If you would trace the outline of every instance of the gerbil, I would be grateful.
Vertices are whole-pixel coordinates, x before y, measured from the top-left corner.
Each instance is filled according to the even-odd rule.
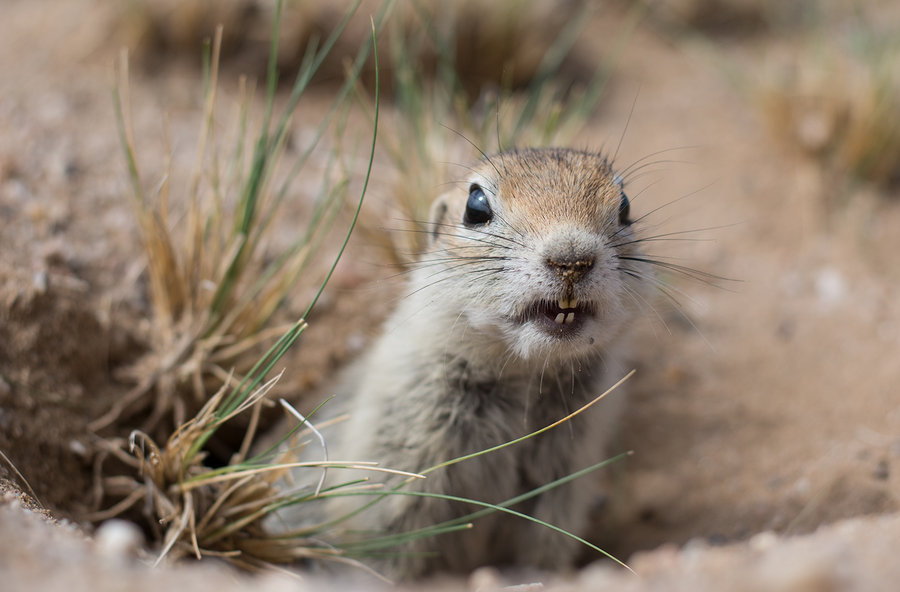
[[[639,255],[623,181],[605,155],[565,149],[526,149],[485,156],[462,187],[440,197],[432,207],[428,248],[410,275],[409,288],[378,339],[339,389],[338,397],[349,397],[350,419],[340,429],[333,458],[376,461],[383,467],[415,471],[505,442],[554,422],[596,397],[623,375],[624,335],[644,300],[650,273]],[[406,489],[441,493],[499,503],[609,457],[608,444],[620,415],[623,393],[615,392],[568,424],[503,450],[447,467],[409,484]],[[481,565],[521,565],[557,569],[571,565],[579,544],[549,529],[515,517],[496,513],[475,522],[472,529],[425,539],[388,551],[397,553],[378,566],[394,577],[409,578],[437,572],[470,570]],[[479,508],[459,503],[411,496],[388,496],[353,518],[347,528],[385,533],[408,532],[464,515]],[[514,509],[576,533],[584,534],[589,507],[601,494],[579,481],[548,491]],[[388,489],[401,481],[388,478]]]

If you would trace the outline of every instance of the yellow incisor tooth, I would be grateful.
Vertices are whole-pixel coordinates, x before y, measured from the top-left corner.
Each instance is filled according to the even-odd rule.
[[[567,314],[565,321],[566,324],[571,324],[574,320],[575,313],[571,312]]]
[[[577,297],[573,296],[569,301],[569,308],[576,308],[578,304],[578,302]]]
[[[560,297],[558,300],[558,306],[563,309],[569,308],[569,302],[566,298]]]
[[[563,313],[558,313],[554,321],[558,324],[563,324],[565,318],[565,314]]]

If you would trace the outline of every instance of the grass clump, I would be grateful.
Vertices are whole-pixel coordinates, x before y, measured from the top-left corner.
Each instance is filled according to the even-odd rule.
[[[808,0],[799,0],[788,3],[771,0],[652,0],[650,10],[653,21],[665,31],[681,34],[699,33],[718,36],[743,36],[768,33],[783,28],[790,28],[803,21],[816,7],[816,3]]]
[[[533,78],[543,55],[564,28],[570,15],[587,4],[590,0],[498,0],[491,2],[464,0],[449,2],[438,0],[405,0],[394,5],[390,19],[383,24],[387,35],[414,36],[420,31],[422,15],[440,29],[467,89],[476,94],[482,85],[496,83],[504,74],[513,87],[520,88]],[[217,23],[224,23],[226,35],[223,44],[223,62],[251,71],[264,71],[267,52],[268,23],[274,3],[251,0],[130,0],[116,7],[110,19],[110,32],[134,47],[138,62],[153,69],[184,56],[193,61],[197,45],[212,34]],[[281,16],[283,34],[279,42],[279,67],[291,71],[302,63],[307,43],[311,38],[327,36],[355,0],[330,0],[326,2],[287,2]],[[322,64],[320,81],[339,81],[343,74],[343,60],[367,43],[368,23],[355,18]],[[408,45],[412,53],[404,57],[414,62],[421,78],[428,79],[434,76],[440,50],[433,44]],[[394,55],[382,56],[384,71],[392,71]],[[376,6],[375,0],[363,4],[367,9]],[[372,81],[369,71],[365,77],[369,89]],[[391,84],[388,80],[386,92],[391,93]]]
[[[262,344],[273,340],[287,328],[273,323],[280,306],[302,278],[347,196],[349,174],[343,164],[341,137],[349,106],[347,94],[364,66],[369,46],[361,49],[349,72],[347,81],[316,130],[312,141],[292,163],[284,162],[292,115],[318,68],[355,11],[354,4],[331,35],[320,46],[313,43],[280,114],[275,114],[277,29],[273,36],[264,113],[259,131],[253,135],[250,111],[254,92],[243,80],[231,154],[224,156],[218,150],[216,96],[221,28],[206,55],[205,102],[193,173],[186,186],[173,186],[170,170],[150,195],[141,174],[129,108],[127,62],[124,57],[119,70],[120,80],[114,96],[120,131],[130,173],[133,205],[145,251],[153,317],[150,351],[127,372],[138,384],[90,427],[96,431],[132,415],[146,417],[140,428],[149,433],[171,420],[156,436],[184,423],[223,383],[237,384],[260,354]],[[330,154],[325,174],[306,227],[290,245],[275,253],[266,247],[272,227],[292,185],[332,124],[338,145]]]
[[[871,183],[883,187],[894,187],[900,180],[900,120],[896,115],[900,110],[900,45],[894,34],[879,33],[872,28],[859,26],[839,38],[812,36],[801,43],[786,62],[779,62],[770,68],[758,88],[758,102],[773,134],[783,142],[818,160],[825,169],[838,178],[844,177]]]
[[[180,422],[161,447],[147,430],[133,430],[128,440],[107,439],[99,461],[98,497],[113,496],[120,499],[114,506],[93,516],[96,521],[122,514],[141,500],[150,500],[148,523],[162,542],[160,557],[219,555],[246,568],[332,554],[334,550],[302,537],[273,537],[266,534],[261,521],[274,510],[318,493],[287,494],[276,484],[290,468],[297,468],[302,443],[280,446],[248,458],[259,422],[261,407],[278,378],[263,381],[307,327],[306,319],[334,270],[358,218],[371,170],[378,119],[377,89],[368,169],[351,226],[325,280],[303,316],[286,329],[275,328],[282,336],[239,377],[230,370],[213,396],[207,397],[207,383],[201,373],[207,364],[233,363],[274,331],[260,331],[304,268],[319,237],[343,201],[344,193],[326,185],[305,235],[267,266],[249,265],[290,185],[312,148],[292,168],[278,189],[272,191],[273,171],[283,151],[290,114],[339,28],[318,52],[314,47],[305,69],[301,69],[285,111],[273,133],[269,131],[275,92],[275,51],[279,21],[277,12],[265,120],[254,149],[246,178],[237,173],[239,194],[235,217],[227,220],[217,160],[212,159],[211,208],[205,209],[199,199],[199,177],[191,184],[186,251],[179,249],[166,224],[167,192],[153,204],[144,196],[134,151],[134,141],[118,92],[116,106],[133,185],[135,206],[146,250],[155,322],[160,324],[163,348],[151,353],[154,371],[117,407],[94,424],[99,428],[119,418],[128,405],[149,406],[146,395],[153,386],[158,392],[148,424],[152,428],[163,414],[177,407],[177,378],[191,375],[194,394],[204,401],[195,416]],[[224,467],[207,467],[207,443],[224,424],[249,411],[250,419],[241,445]],[[341,105],[367,57],[368,48],[359,52],[344,89],[332,105],[332,113]],[[139,474],[103,477],[102,460],[111,455]],[[214,98],[209,95],[198,160],[201,164],[211,134]],[[214,92],[219,35],[213,47],[207,93]],[[329,465],[327,461],[299,464],[320,469]]]

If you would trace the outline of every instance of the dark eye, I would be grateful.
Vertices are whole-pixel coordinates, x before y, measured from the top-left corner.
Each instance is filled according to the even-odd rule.
[[[619,220],[620,225],[626,226],[631,224],[632,222],[629,217],[630,215],[630,202],[623,189],[620,193]]]
[[[488,202],[485,194],[481,187],[473,183],[470,187],[470,191],[463,220],[466,225],[480,225],[488,223],[493,218],[493,213]]]

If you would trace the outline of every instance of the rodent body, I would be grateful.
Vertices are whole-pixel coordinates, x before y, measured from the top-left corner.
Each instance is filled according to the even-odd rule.
[[[562,149],[530,149],[484,157],[463,187],[440,197],[431,210],[430,245],[411,274],[410,288],[370,351],[352,370],[336,395],[347,400],[350,419],[339,430],[331,458],[375,461],[387,468],[416,471],[517,438],[560,419],[596,397],[623,375],[623,335],[642,303],[649,275],[639,258],[622,180],[602,154]],[[435,471],[404,486],[404,490],[434,492],[498,503],[605,459],[622,408],[623,394],[616,391],[568,423],[519,444]],[[576,542],[546,528],[512,516],[496,513],[475,521],[472,529],[419,540],[388,551],[397,553],[378,566],[392,577],[407,578],[443,571],[463,572],[485,564],[515,564],[557,569],[570,565],[579,550]],[[386,533],[409,532],[473,512],[479,508],[457,502],[391,494],[352,519],[347,528]],[[579,534],[584,534],[589,508],[600,493],[576,481],[549,491],[513,509]],[[348,503],[347,498],[334,503],[334,514],[346,511]],[[403,481],[393,477],[385,481],[388,490]]]

